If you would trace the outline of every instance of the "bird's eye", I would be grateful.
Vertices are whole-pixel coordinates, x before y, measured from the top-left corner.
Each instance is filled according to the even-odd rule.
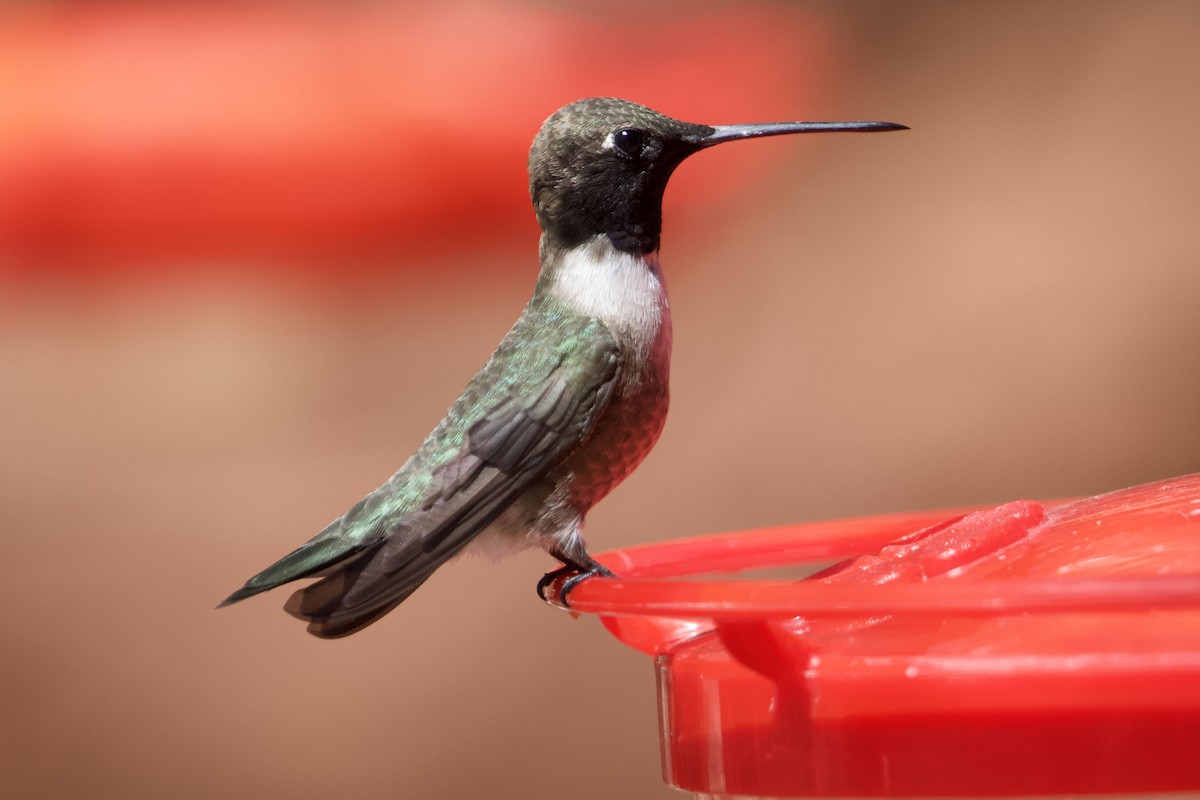
[[[612,141],[615,148],[622,153],[629,156],[636,157],[641,154],[644,141],[644,137],[643,132],[637,129],[629,128],[617,130],[612,136]]]

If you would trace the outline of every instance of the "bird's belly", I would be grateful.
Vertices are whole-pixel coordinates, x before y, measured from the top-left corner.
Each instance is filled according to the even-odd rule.
[[[665,424],[668,402],[666,385],[660,387],[646,386],[631,394],[614,398],[611,405],[587,442],[563,464],[562,472],[569,476],[569,493],[574,506],[587,509],[607,494],[642,462],[654,446]]]
[[[664,347],[655,347],[647,358],[624,365],[622,370],[630,379],[621,381],[588,439],[554,472],[552,479],[562,500],[583,512],[606,495],[644,460],[656,443],[664,427],[669,403],[669,326],[664,332]]]
[[[471,546],[470,551],[491,560],[531,547],[547,547],[551,541],[560,545],[579,536],[584,516],[589,508],[605,496],[643,461],[655,444],[664,426],[668,407],[668,392],[665,380],[645,383],[633,390],[619,393],[611,400],[606,412],[587,441],[544,479],[533,486],[512,506],[504,511]]]

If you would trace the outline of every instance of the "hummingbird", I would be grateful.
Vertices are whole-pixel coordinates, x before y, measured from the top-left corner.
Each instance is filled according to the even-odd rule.
[[[434,430],[395,474],[306,543],[250,579],[220,605],[225,606],[300,578],[320,578],[291,595],[284,610],[308,623],[308,632],[323,638],[340,638],[365,628],[401,603],[443,564],[472,544],[513,549],[541,547],[563,565],[540,580],[537,593],[561,577],[560,599],[583,578],[613,574],[588,553],[582,533],[586,513],[644,460],[658,439],[666,420],[672,331],[669,300],[659,258],[662,198],[670,175],[690,155],[720,143],[775,135],[839,131],[878,132],[907,128],[889,122],[796,122],[713,126],[680,121],[633,102],[612,98],[592,98],[570,103],[549,116],[536,135],[529,154],[529,191],[540,231],[540,269],[532,295],[513,327]]]

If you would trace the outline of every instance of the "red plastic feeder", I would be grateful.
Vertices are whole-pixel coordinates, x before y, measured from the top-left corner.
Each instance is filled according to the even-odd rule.
[[[984,510],[930,512],[800,525],[617,550],[599,557],[622,578],[585,581],[570,594],[572,610],[597,614],[617,639],[655,658],[664,777],[669,784],[702,797],[981,796],[1200,791],[1200,474],[1079,500],[1048,505],[1026,500]],[[669,580],[683,576],[848,559],[803,580]]]

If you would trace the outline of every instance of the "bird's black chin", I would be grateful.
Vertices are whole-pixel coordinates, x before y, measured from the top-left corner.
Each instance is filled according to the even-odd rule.
[[[658,249],[659,245],[659,234],[657,230],[652,232],[648,231],[641,224],[629,228],[608,232],[607,237],[614,248],[621,252],[633,254],[645,254]]]

